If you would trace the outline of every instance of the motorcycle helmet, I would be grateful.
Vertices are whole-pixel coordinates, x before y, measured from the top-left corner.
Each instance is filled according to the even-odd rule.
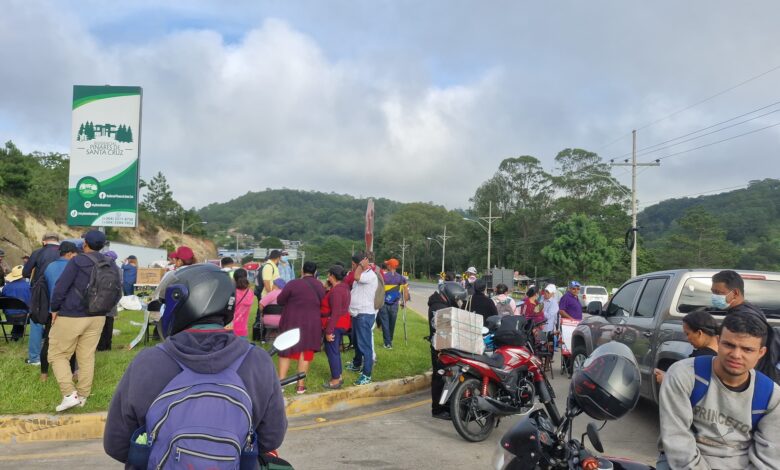
[[[451,281],[447,281],[438,285],[438,292],[445,298],[449,305],[456,306],[458,301],[464,301],[468,296],[466,289],[458,283]]]
[[[555,448],[558,441],[555,435],[555,427],[543,411],[537,410],[522,418],[504,434],[499,443],[499,447],[493,458],[493,468],[503,470],[533,470],[537,468],[545,468],[550,464],[550,459],[558,453]]]
[[[493,333],[498,330],[501,323],[501,315],[493,315],[488,317],[484,321],[484,325],[488,330],[489,332]]]
[[[164,292],[164,306],[160,322],[162,336],[167,337],[173,335],[196,323],[197,321],[210,316],[223,316],[224,325],[232,321],[235,298],[235,287],[228,274],[213,264],[198,264],[181,268],[166,275],[160,292]]]
[[[640,393],[640,373],[632,351],[623,343],[612,341],[596,348],[584,363],[582,368],[574,374],[571,383],[571,395],[579,408],[589,416],[597,420],[614,420],[620,418],[632,410],[637,404]]]

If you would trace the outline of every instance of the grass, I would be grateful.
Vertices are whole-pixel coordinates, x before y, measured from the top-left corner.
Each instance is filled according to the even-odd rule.
[[[39,382],[40,367],[27,365],[24,361],[27,357],[27,337],[23,343],[6,343],[0,339],[0,415],[15,414],[53,413],[62,398],[53,372],[50,367],[48,382]],[[396,328],[393,351],[382,348],[381,330],[374,330],[377,360],[373,373],[373,380],[378,381],[418,374],[430,369],[429,344],[422,337],[429,335],[426,321],[412,310],[407,310],[408,345],[404,343],[402,316],[400,311]],[[87,413],[107,410],[114,390],[128,365],[137,353],[144,348],[143,340],[132,352],[125,349],[140,329],[129,322],[142,322],[143,314],[138,311],[124,311],[115,319],[114,328],[120,330],[121,334],[113,337],[113,350],[96,352],[95,374],[91,395],[85,407],[71,409],[75,413]],[[309,394],[324,391],[322,384],[330,378],[327,356],[322,352],[315,354],[306,383]],[[343,374],[345,385],[350,384],[357,378],[357,374],[345,370]],[[344,366],[354,356],[351,350],[341,354]],[[285,396],[295,395],[295,385],[285,386]],[[296,363],[292,362],[289,375],[295,374]],[[157,342],[151,341],[146,347],[151,347]]]

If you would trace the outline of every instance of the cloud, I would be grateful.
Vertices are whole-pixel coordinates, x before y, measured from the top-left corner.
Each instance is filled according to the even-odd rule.
[[[439,4],[397,3],[370,8],[351,2],[322,5],[315,1],[263,7],[249,1],[227,11],[210,2],[172,3],[140,2],[100,15],[101,2],[58,3],[15,1],[0,16],[0,62],[14,65],[0,69],[0,139],[12,139],[24,150],[68,150],[72,84],[114,84],[143,86],[142,177],[163,171],[177,198],[187,207],[228,200],[251,190],[283,187],[436,202],[464,208],[476,188],[494,172],[502,158],[526,154],[537,155],[550,170],[555,153],[566,147],[583,147],[613,158],[630,150],[630,138],[605,145],[639,127],[639,148],[694,130],[776,100],[776,74],[748,84],[728,94],[642,130],[641,126],[780,63],[774,46],[780,38],[769,13],[755,16],[752,9],[727,2],[706,2],[707,10],[670,1],[645,5],[608,2],[568,2],[563,10],[539,4],[498,3],[476,10],[467,2],[448,2],[444,15]],[[776,130],[666,160],[661,168],[646,170],[640,177],[640,199],[649,200],[729,186],[780,173],[775,154],[780,134]],[[670,150],[677,151],[731,135],[727,132]],[[770,116],[750,124],[759,127],[780,119]],[[780,7],[768,2],[765,7],[780,14]],[[622,182],[631,182],[624,172],[616,171]]]

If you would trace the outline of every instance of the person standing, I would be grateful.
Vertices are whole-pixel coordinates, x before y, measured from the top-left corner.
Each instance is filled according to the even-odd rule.
[[[534,323],[538,323],[545,320],[543,305],[539,303],[536,287],[531,287],[527,290],[522,309],[526,319]]]
[[[433,348],[433,337],[435,334],[434,323],[434,319],[436,311],[449,307],[453,307],[460,308],[460,301],[465,301],[467,294],[465,288],[458,283],[453,281],[454,277],[451,273],[446,273],[444,282],[438,285],[436,290],[429,298],[427,303],[428,307],[428,321],[431,343],[430,347],[432,368],[433,372],[431,380],[431,413],[433,418],[445,420],[451,420],[451,416],[447,404],[441,404],[439,403],[444,387],[444,378],[436,372],[444,367],[439,361],[438,351]]]
[[[369,263],[369,258],[362,254],[357,254],[352,257],[354,269],[354,280],[351,292],[351,298],[349,310],[352,317],[352,323],[356,341],[355,355],[351,363],[346,366],[347,371],[362,372],[353,385],[366,385],[371,383],[374,352],[374,344],[372,330],[376,317],[377,309],[374,308],[374,301],[378,284],[377,275]]]
[[[554,334],[558,321],[558,317],[560,308],[558,302],[555,297],[556,291],[556,286],[553,284],[547,284],[542,293],[543,297],[543,310],[544,318],[546,322],[542,329],[545,332],[549,335]]]
[[[230,325],[235,335],[248,340],[248,323],[250,311],[254,300],[254,296],[248,280],[248,274],[246,270],[241,267],[232,272],[235,285],[235,297],[234,318]]]
[[[561,298],[559,302],[560,311],[559,312],[561,317],[580,321],[582,318],[582,308],[578,296],[581,286],[578,281],[571,281],[568,290]]]
[[[41,241],[42,247],[34,251],[24,264],[23,277],[30,279],[30,285],[31,289],[35,286],[37,282],[44,282],[44,273],[48,265],[59,258],[59,235],[52,232],[48,232],[43,235]],[[36,364],[40,362],[40,354],[42,346],[45,326],[35,322],[31,317],[30,324],[30,335],[28,347],[28,363],[32,364]],[[35,309],[39,306],[30,304],[31,310]],[[31,301],[38,303],[37,297]]]
[[[463,285],[469,295],[474,295],[475,291],[475,286],[477,279],[477,275],[478,273],[476,268],[472,266],[467,269],[466,274]]]
[[[44,274],[46,281],[50,300],[54,295],[54,289],[56,284],[69,261],[78,254],[78,249],[76,245],[69,241],[63,241],[59,246],[60,258],[50,263],[46,268]],[[45,382],[48,378],[49,366],[48,356],[49,346],[49,337],[52,324],[52,319],[50,314],[45,325],[42,347],[40,356],[41,364],[41,373],[40,380]],[[77,367],[75,355],[72,355],[70,361],[71,371],[74,377],[76,381]]]
[[[351,318],[349,312],[351,297],[349,288],[343,281],[347,271],[341,266],[335,265],[328,270],[328,281],[331,287],[323,299],[321,306],[322,324],[325,342],[324,347],[328,359],[331,376],[330,380],[322,385],[327,389],[339,389],[343,384],[341,355],[340,350],[342,337],[351,326]]]
[[[508,286],[502,283],[496,285],[495,290],[496,294],[492,299],[496,305],[497,310],[499,315],[518,315],[516,303],[513,298],[508,293]]]
[[[52,326],[49,337],[49,357],[63,397],[62,401],[55,409],[60,412],[76,406],[84,406],[91,392],[94,371],[95,353],[102,329],[106,320],[105,314],[90,316],[83,304],[93,267],[103,256],[98,252],[104,247],[106,240],[105,234],[97,230],[91,230],[84,235],[83,254],[78,255],[69,261],[56,285],[51,303],[52,317]],[[79,367],[79,379],[77,387],[73,382],[69,360],[75,351]]]
[[[308,261],[303,264],[302,278],[293,280],[287,283],[277,299],[278,304],[285,306],[281,316],[279,329],[280,333],[296,328],[300,329],[301,339],[298,344],[286,350],[279,352],[279,366],[278,371],[280,379],[286,377],[291,360],[298,360],[297,372],[307,373],[315,352],[320,349],[322,342],[322,332],[320,320],[320,305],[325,294],[325,289],[315,276],[317,266],[313,261]],[[297,393],[302,394],[306,392],[305,382],[302,378],[297,385]]]
[[[498,315],[498,311],[496,305],[485,293],[487,286],[487,282],[483,279],[477,279],[474,283],[473,288],[474,292],[467,304],[470,306],[469,311],[482,315],[484,320],[491,316]]]
[[[114,306],[106,315],[106,320],[102,329],[99,341],[96,350],[99,351],[109,351],[112,347],[113,331],[114,321],[118,312],[117,306]],[[109,250],[102,254],[113,263],[116,263],[118,256],[116,252]],[[123,271],[119,270],[121,280]]]
[[[278,264],[279,274],[282,279],[286,282],[288,282],[295,279],[294,271],[289,259],[288,253],[284,250],[281,254],[280,260]]]
[[[395,328],[399,306],[400,302],[405,302],[408,298],[407,280],[403,275],[397,272],[399,264],[398,259],[392,258],[384,262],[388,270],[383,273],[383,277],[385,286],[385,301],[383,306],[379,310],[378,315],[382,330],[385,349],[392,349]]]
[[[137,281],[137,275],[138,263],[136,255],[130,255],[125,261],[122,266],[123,292],[125,296],[134,294],[134,286]]]
[[[259,278],[262,282],[262,289],[261,298],[272,291],[275,288],[273,282],[280,277],[280,272],[278,266],[281,256],[281,251],[277,250],[272,250],[267,261],[260,268],[260,274]]]
[[[14,267],[6,277],[6,283],[2,290],[2,295],[8,297],[12,297],[22,301],[29,307],[31,298],[31,290],[29,281],[23,277],[23,266],[19,265]],[[24,316],[28,313],[28,309],[5,309],[4,312],[10,321],[19,321],[12,326],[11,338],[14,342],[22,340],[26,326],[23,320]],[[27,364],[38,365],[37,363],[31,363],[28,357]]]
[[[755,368],[760,358],[766,354],[767,325],[754,314],[742,311],[726,314],[721,326],[717,357],[703,356],[681,360],[673,364],[666,373],[660,388],[659,411],[661,433],[658,446],[660,453],[656,467],[660,470],[684,468],[706,469],[764,469],[777,468],[780,461],[780,446],[776,443],[780,432],[780,387]]]

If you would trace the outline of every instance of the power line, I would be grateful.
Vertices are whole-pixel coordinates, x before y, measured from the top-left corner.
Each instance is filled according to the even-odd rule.
[[[780,100],[773,103],[739,115],[688,133],[671,139],[648,146],[638,150],[636,152],[645,155],[659,150],[654,150],[650,152],[644,152],[647,150],[667,144],[721,125],[763,110],[771,107],[780,104]],[[763,114],[741,122],[728,126],[722,128],[695,138],[673,144],[676,145],[724,130],[768,115],[780,111],[780,110],[776,110]],[[614,158],[615,159],[619,159],[631,155],[631,151]]]
[[[747,132],[713,142],[689,149],[682,151],[670,154],[655,160],[658,161],[686,153],[696,150],[708,147],[728,141],[741,137],[759,132],[780,125],[780,122],[760,128]]]

